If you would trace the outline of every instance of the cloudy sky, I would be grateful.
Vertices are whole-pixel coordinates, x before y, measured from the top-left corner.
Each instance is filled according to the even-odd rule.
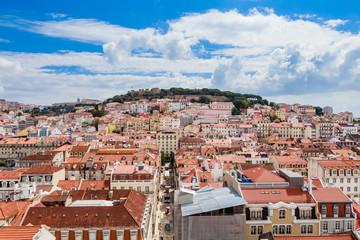
[[[77,98],[95,98],[103,100],[131,89],[158,87],[216,88],[238,92],[258,94],[276,102],[299,103],[323,106],[330,105],[338,112],[349,110],[360,116],[359,98],[360,94],[360,37],[359,33],[360,5],[348,0],[339,1],[307,0],[265,0],[181,1],[145,0],[117,1],[63,0],[43,1],[13,0],[0,2],[0,98],[28,103],[45,104],[66,101],[73,101]]]

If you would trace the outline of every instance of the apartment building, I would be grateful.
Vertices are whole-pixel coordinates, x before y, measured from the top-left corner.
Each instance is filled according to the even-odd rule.
[[[310,159],[312,167],[310,171],[311,171],[311,176],[315,176],[322,180],[327,187],[334,187],[338,188],[345,194],[350,198],[354,198],[359,197],[360,191],[359,193],[360,186],[359,177],[359,173],[360,169],[357,164],[350,160],[346,161],[336,160],[320,160],[316,161],[315,157]]]
[[[258,240],[260,235],[267,232],[272,232],[274,236],[291,235],[316,236],[319,235],[319,228],[320,218],[317,212],[317,205],[309,193],[299,188],[243,188],[241,190],[244,198],[247,202],[246,207],[246,240]]]
[[[158,133],[156,136],[156,141],[157,145],[159,145],[161,153],[162,152],[164,152],[165,157],[169,157],[171,153],[172,152],[176,153],[174,152],[178,149],[179,145],[179,139],[178,134],[174,131],[165,131]]]
[[[329,119],[322,117],[316,117],[311,119],[311,123],[313,123],[315,127],[316,133],[316,138],[323,138],[327,139],[332,137],[334,134],[334,123],[329,120]]]
[[[347,197],[337,188],[319,188],[312,191],[312,195],[317,203],[317,209],[320,216],[320,235],[337,234],[356,230],[355,228],[356,215],[353,210],[352,201]]]

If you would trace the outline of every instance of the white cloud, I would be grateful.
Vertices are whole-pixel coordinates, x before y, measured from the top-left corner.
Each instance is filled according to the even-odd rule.
[[[49,13],[49,15],[55,19],[62,18],[68,17],[67,16],[67,14],[57,13]]]
[[[1,42],[6,43],[11,42],[9,40],[0,38],[0,44]]]
[[[341,25],[345,25],[348,21],[349,20],[333,19],[331,20],[325,21],[324,23],[326,26],[334,28]]]
[[[130,88],[130,86],[142,88],[147,87],[217,87],[221,89],[272,96],[304,96],[315,96],[320,93],[324,100],[333,93],[352,91],[360,91],[359,79],[360,67],[360,35],[349,32],[335,30],[336,26],[344,25],[347,20],[332,20],[316,22],[315,15],[297,15],[295,19],[278,15],[271,9],[251,9],[248,14],[242,14],[235,10],[224,12],[213,10],[200,14],[188,14],[180,18],[168,21],[169,29],[164,33],[157,28],[132,29],[93,19],[56,19],[48,22],[32,21],[17,18],[10,20],[0,20],[0,25],[14,27],[48,36],[68,39],[103,46],[103,52],[96,53],[63,51],[53,54],[0,52],[0,70],[2,64],[13,71],[10,78],[0,78],[8,93],[30,99],[38,98],[38,93],[32,82],[44,92],[43,100],[48,102],[49,96],[54,96],[55,88],[60,94],[56,94],[57,99],[67,100],[78,94],[86,94],[103,99]],[[56,69],[50,70],[43,67],[51,67],[66,66],[76,66],[92,74],[73,74],[69,72],[58,73]],[[329,98],[328,106],[336,98]]]

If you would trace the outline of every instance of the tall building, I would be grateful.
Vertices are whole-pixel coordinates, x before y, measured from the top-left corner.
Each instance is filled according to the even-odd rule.
[[[334,116],[333,115],[333,108],[329,106],[327,106],[323,108],[323,113],[330,117]]]
[[[158,133],[157,136],[156,135],[157,145],[159,145],[161,153],[162,152],[164,152],[165,157],[169,157],[171,153],[171,152],[175,152],[178,148],[179,144],[179,139],[178,134],[174,131],[165,131]]]

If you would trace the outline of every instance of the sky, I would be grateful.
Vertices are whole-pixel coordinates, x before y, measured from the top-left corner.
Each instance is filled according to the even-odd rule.
[[[242,93],[257,94],[272,101],[279,102],[309,104],[317,106],[332,106],[335,112],[350,110],[359,117],[360,75],[360,3],[352,0],[335,1],[311,0],[209,0],[203,1],[147,0],[115,1],[71,0],[45,0],[2,0],[0,4],[0,97],[8,100],[45,105],[57,102],[74,101],[78,98],[91,98],[104,100],[117,94],[121,94],[133,89],[158,87],[215,88]]]

